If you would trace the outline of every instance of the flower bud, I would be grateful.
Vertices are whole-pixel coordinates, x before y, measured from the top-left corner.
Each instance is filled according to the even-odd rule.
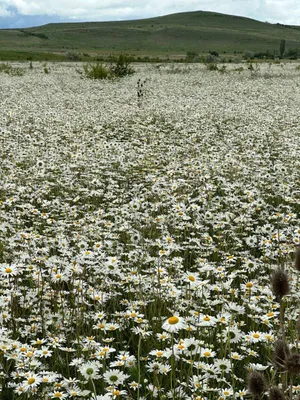
[[[298,353],[291,353],[286,359],[286,367],[287,371],[291,374],[299,374],[300,372],[300,354]]]
[[[275,342],[274,349],[274,353],[273,360],[275,365],[277,369],[281,370],[285,370],[286,360],[287,358],[290,354],[290,350],[287,344],[284,340],[279,339]]]
[[[297,269],[300,273],[300,247],[297,247],[295,255],[295,266],[294,264],[296,271]]]
[[[289,293],[290,290],[289,279],[287,274],[283,269],[279,268],[273,273],[271,280],[272,288],[273,293],[279,301],[283,298],[282,297]]]
[[[255,397],[260,397],[264,393],[266,386],[264,377],[261,373],[257,371],[253,371],[249,376],[248,381],[248,386],[249,390],[254,396]]]
[[[283,392],[277,387],[272,387],[269,392],[269,400],[285,400],[285,397]]]

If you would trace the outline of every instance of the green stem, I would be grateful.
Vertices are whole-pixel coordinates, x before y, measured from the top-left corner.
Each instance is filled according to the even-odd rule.
[[[138,382],[137,397],[139,400],[140,396],[140,389],[141,373],[140,356],[141,344],[142,338],[141,334],[139,337],[138,346],[138,361],[137,359],[138,367]]]

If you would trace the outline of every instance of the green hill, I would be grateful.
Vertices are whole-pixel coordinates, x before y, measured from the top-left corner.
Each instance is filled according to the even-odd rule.
[[[133,54],[137,56],[147,55],[172,56],[183,56],[189,51],[194,51],[198,53],[206,53],[211,50],[221,53],[229,53],[249,51],[258,52],[279,50],[280,40],[285,39],[287,48],[300,48],[300,26],[291,26],[261,22],[248,18],[240,17],[217,13],[199,11],[174,14],[150,19],[110,22],[64,23],[50,24],[38,27],[24,29],[0,30],[0,58],[15,57],[18,52],[20,59],[29,53],[38,57],[44,57],[46,53],[58,58],[69,52],[86,53],[91,55],[116,53],[121,52]]]

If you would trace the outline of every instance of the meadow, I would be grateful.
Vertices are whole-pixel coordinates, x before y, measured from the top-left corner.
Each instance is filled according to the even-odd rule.
[[[210,51],[216,51],[225,58],[234,58],[247,52],[268,52],[267,60],[274,55],[279,55],[280,40],[286,40],[286,58],[293,48],[300,58],[300,30],[299,26],[272,24],[247,18],[211,12],[197,11],[193,12],[178,13],[154,18],[124,21],[96,22],[66,23],[52,23],[41,26],[23,29],[0,29],[0,60],[35,60],[62,61],[66,60],[73,61],[69,57],[71,53],[75,54],[83,61],[97,57],[106,57],[107,55],[125,53],[141,57],[166,59],[170,57],[177,59],[184,58],[187,52],[192,51],[205,56]]]
[[[0,372],[1,398],[25,400],[72,399],[177,399],[200,400],[297,398],[300,393],[300,364],[297,359],[299,338],[299,271],[295,266],[295,247],[300,244],[300,137],[299,133],[300,71],[296,63],[261,64],[249,69],[249,64],[235,65],[213,71],[203,64],[179,65],[135,65],[135,75],[113,80],[90,80],[77,73],[81,64],[42,64],[34,61],[31,70],[26,64],[11,64],[26,73],[15,75],[0,72]],[[282,296],[274,290],[274,272],[279,268],[287,274],[289,289]],[[250,373],[265,377],[261,393],[248,392]],[[288,345],[281,359],[283,366],[274,357],[274,345],[282,338]],[[270,397],[269,390],[274,385],[286,392],[286,397]],[[284,358],[290,351],[293,356],[293,367]]]

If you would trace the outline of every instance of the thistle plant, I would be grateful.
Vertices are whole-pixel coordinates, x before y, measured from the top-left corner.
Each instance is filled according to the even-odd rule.
[[[273,357],[272,362],[279,377],[280,387],[272,385],[269,390],[269,400],[276,400],[293,399],[293,383],[295,378],[300,376],[300,354],[298,348],[298,338],[297,336],[296,346],[288,345],[286,335],[284,312],[285,308],[284,298],[291,292],[289,274],[280,266],[273,274],[271,278],[271,286],[273,294],[279,304],[279,327],[277,337],[273,347]],[[249,375],[248,384],[249,390],[252,394],[254,400],[261,398],[265,389],[264,382],[264,377],[259,372],[255,371]],[[296,270],[300,272],[300,255],[298,247],[295,254],[294,266]]]
[[[138,79],[137,84],[137,96],[138,106],[141,107],[144,97],[145,89],[144,91],[145,87],[144,86],[147,80],[146,79],[144,80]]]

